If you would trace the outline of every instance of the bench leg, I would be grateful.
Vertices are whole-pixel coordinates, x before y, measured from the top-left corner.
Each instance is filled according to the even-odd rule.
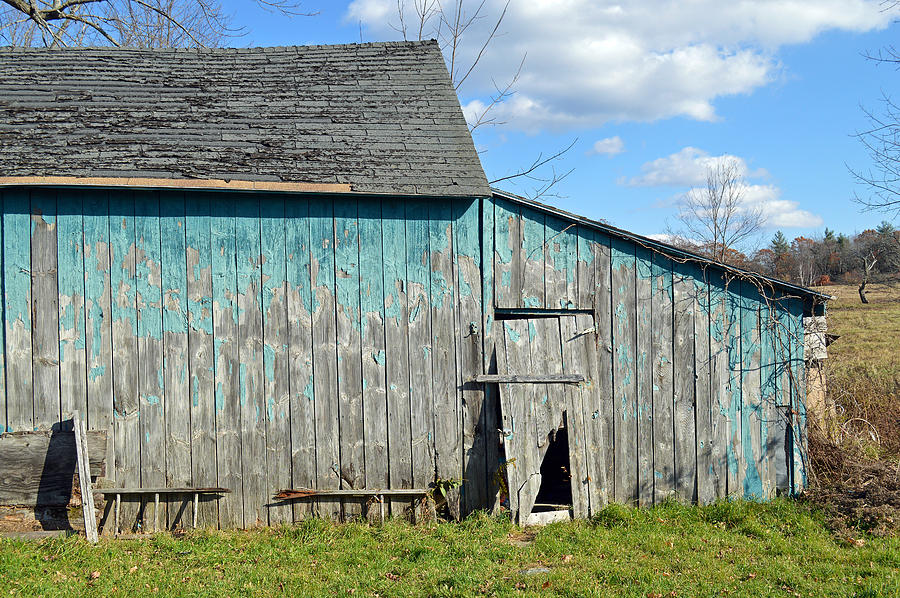
[[[159,529],[159,522],[158,524],[159,519],[158,515],[159,511],[159,494],[155,492],[154,497],[154,520],[153,531],[158,533]]]
[[[377,499],[379,501],[380,509],[380,523],[383,525],[385,521],[385,507],[384,496],[378,496]]]
[[[114,535],[117,536],[120,534],[120,514],[121,494],[116,494],[115,505],[115,510]]]
[[[199,493],[194,493],[193,498],[193,528],[197,529],[198,513]]]

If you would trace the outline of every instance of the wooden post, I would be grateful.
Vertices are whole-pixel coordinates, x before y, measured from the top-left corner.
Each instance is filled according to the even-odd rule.
[[[154,517],[153,532],[159,532],[159,522],[158,524],[159,519],[158,515],[159,511],[159,493],[154,493]]]
[[[87,450],[86,431],[78,411],[74,411],[72,416],[76,443],[76,453],[82,501],[82,505],[86,537],[90,543],[98,543],[97,525],[94,510],[94,505],[90,475],[90,468]]]
[[[197,529],[198,513],[199,493],[195,492],[193,496],[193,528]]]
[[[120,532],[120,514],[121,498],[121,494],[116,494],[115,515],[115,523],[114,533],[117,537]]]

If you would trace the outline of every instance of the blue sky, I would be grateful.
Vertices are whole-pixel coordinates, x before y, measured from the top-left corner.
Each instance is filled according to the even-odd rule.
[[[862,212],[849,198],[865,189],[856,186],[846,166],[865,168],[870,162],[853,133],[867,126],[859,105],[876,108],[882,93],[900,93],[900,73],[861,56],[897,41],[896,15],[883,14],[879,0],[790,0],[722,3],[718,0],[647,0],[618,3],[601,0],[513,0],[499,33],[477,68],[460,89],[460,99],[470,120],[491,93],[491,80],[506,82],[526,54],[515,95],[490,113],[505,124],[476,129],[475,140],[489,179],[501,177],[531,163],[541,152],[551,153],[579,139],[556,167],[559,172],[574,170],[545,202],[643,234],[660,234],[677,210],[677,197],[704,178],[706,166],[723,159],[737,159],[745,174],[747,203],[760,207],[769,218],[763,242],[779,227],[789,236],[821,234],[826,226],[849,234],[876,225],[886,215]],[[225,0],[224,5],[249,32],[232,45],[294,45],[399,39],[396,0],[305,0],[304,9],[319,11],[317,16],[285,19],[244,0]],[[486,0],[486,18],[475,23],[464,40],[463,61],[469,59],[505,2]],[[531,193],[535,183],[503,183],[502,187],[524,195]]]

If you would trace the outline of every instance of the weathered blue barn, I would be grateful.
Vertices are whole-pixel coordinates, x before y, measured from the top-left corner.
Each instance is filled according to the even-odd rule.
[[[277,524],[311,514],[357,516],[373,494],[390,489],[450,488],[453,513],[508,504],[523,523],[535,512],[562,509],[582,518],[612,501],[645,505],[670,497],[703,503],[727,496],[765,498],[804,486],[804,314],[820,313],[822,296],[808,290],[735,270],[649,239],[489,188],[436,42],[278,48],[156,51],[118,49],[0,50],[0,199],[2,203],[2,322],[0,343],[0,426],[8,432],[50,429],[79,409],[91,429],[108,432],[105,484],[127,488],[224,487],[233,492],[199,504],[201,524],[225,527]],[[272,500],[284,488],[326,491],[310,499]],[[180,501],[163,499],[161,519],[178,525]],[[396,494],[387,505],[399,515],[415,498]],[[138,525],[139,509],[125,505],[123,527]]]

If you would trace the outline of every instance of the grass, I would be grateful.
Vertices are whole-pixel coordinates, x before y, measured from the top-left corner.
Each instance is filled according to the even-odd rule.
[[[848,543],[828,531],[821,513],[798,502],[779,500],[767,505],[736,501],[696,508],[669,504],[651,509],[630,509],[611,505],[592,521],[571,522],[523,532],[503,518],[477,514],[461,522],[418,526],[394,520],[379,528],[360,523],[336,524],[316,519],[288,528],[243,532],[197,532],[179,538],[161,534],[146,540],[103,540],[94,548],[78,537],[34,541],[0,540],[0,595],[25,596],[284,596],[420,596],[529,595],[644,597],[737,595],[770,596],[900,596],[900,538],[860,538]]]
[[[859,434],[865,454],[870,458],[895,460],[900,458],[900,351],[897,344],[897,337],[900,332],[900,285],[871,284],[867,288],[868,304],[860,303],[856,285],[838,285],[823,287],[822,291],[836,297],[827,306],[829,332],[841,335],[828,349],[829,356],[827,363],[829,399],[836,405],[839,417],[842,421],[857,418],[847,433]],[[871,423],[879,435],[879,443],[866,443]]]
[[[829,331],[842,336],[829,349],[829,359],[835,375],[867,368],[875,376],[896,379],[900,374],[900,353],[897,349],[897,336],[900,331],[900,285],[894,286],[872,284],[867,287],[868,305],[860,303],[856,285],[838,285],[823,287],[819,290],[837,297],[827,303]]]

